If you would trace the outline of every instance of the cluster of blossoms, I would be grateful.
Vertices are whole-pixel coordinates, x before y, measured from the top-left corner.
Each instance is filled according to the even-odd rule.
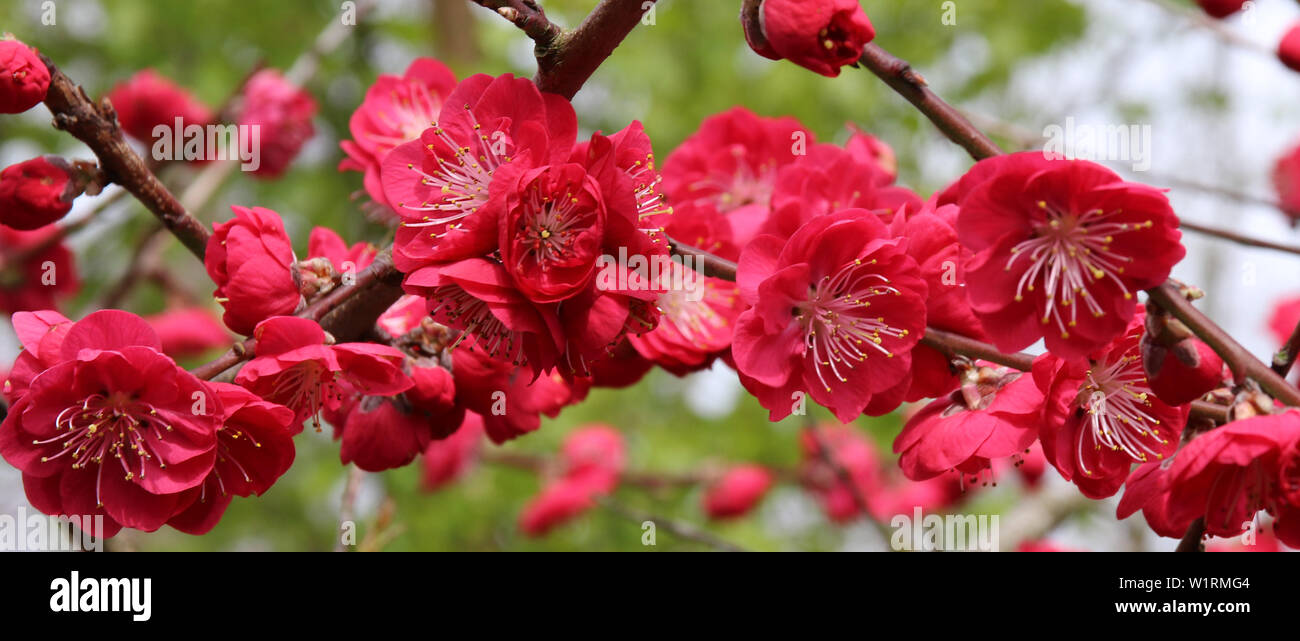
[[[77,287],[58,222],[93,182],[84,170],[56,158],[35,158],[0,173],[0,271],[0,300],[24,348],[3,384],[9,411],[0,428],[0,456],[22,471],[29,500],[47,514],[105,514],[105,535],[127,528],[203,533],[215,526],[233,496],[262,495],[289,467],[305,423],[331,425],[342,463],[378,472],[422,461],[424,487],[434,490],[464,475],[487,439],[497,445],[531,432],[597,387],[627,387],[657,366],[679,377],[725,362],[775,422],[806,411],[810,399],[842,422],[800,433],[801,464],[787,475],[747,462],[706,475],[701,509],[716,520],[748,515],[781,477],[798,482],[836,522],[954,506],[967,486],[989,484],[1010,465],[1033,487],[1049,465],[1091,499],[1123,494],[1120,517],[1141,510],[1155,532],[1178,537],[1198,518],[1217,536],[1239,533],[1266,510],[1282,543],[1300,546],[1300,413],[1262,414],[1189,438],[1191,404],[1225,385],[1224,361],[1184,325],[1138,296],[1164,283],[1184,254],[1177,217],[1163,191],[1126,181],[1100,165],[1023,152],[984,160],[927,200],[900,183],[896,155],[885,142],[852,126],[842,144],[823,142],[794,118],[765,118],[740,107],[713,116],[660,163],[641,122],[579,140],[578,116],[569,101],[512,75],[457,77],[436,59],[418,59],[401,75],[381,75],[351,118],[339,170],[360,172],[370,219],[394,228],[391,251],[315,227],[300,258],[278,212],[234,205],[232,218],[215,224],[203,258],[224,327],[199,306],[175,308],[149,319],[109,309],[72,322],[54,309],[53,293]],[[124,132],[144,144],[170,123],[209,124],[222,117],[263,129],[261,177],[281,176],[313,134],[314,99],[272,69],[252,75],[230,114],[219,114],[148,69],[110,91]],[[875,31],[856,0],[746,2],[745,33],[754,51],[831,76],[860,59]],[[625,481],[628,454],[619,430],[598,424],[575,431],[542,470],[543,487],[518,518],[521,532],[538,536],[590,509]],[[402,296],[371,318],[373,326],[335,337],[321,325],[339,288],[374,286],[357,280],[390,263],[401,275]],[[42,101],[50,80],[44,64],[22,43],[0,41],[0,107],[12,114]],[[923,340],[933,329],[1011,353],[1042,343],[1044,351],[1023,371],[958,355],[941,342]],[[244,360],[226,383],[203,381],[173,359],[232,344],[231,334],[248,338],[234,352]],[[897,468],[849,423],[912,406],[893,444]],[[733,281],[687,263],[684,245],[736,266]],[[59,287],[33,285],[50,264],[60,269]],[[1279,170],[1279,187],[1299,185],[1292,162]],[[1236,8],[1205,2],[1215,16]]]

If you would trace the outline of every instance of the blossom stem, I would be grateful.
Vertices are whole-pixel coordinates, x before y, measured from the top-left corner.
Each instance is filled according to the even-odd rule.
[[[720,551],[735,552],[743,552],[748,551],[739,546],[724,540],[696,526],[671,520],[663,517],[631,508],[607,498],[598,498],[598,503],[611,512],[625,519],[638,524],[651,523],[657,528],[661,528],[680,538],[702,544]]]
[[[966,149],[973,158],[980,160],[1003,154],[1003,150],[985,134],[977,128],[959,111],[944,101],[930,89],[924,78],[905,61],[894,56],[877,45],[867,44],[859,63],[871,71],[924,114],[951,140]]]

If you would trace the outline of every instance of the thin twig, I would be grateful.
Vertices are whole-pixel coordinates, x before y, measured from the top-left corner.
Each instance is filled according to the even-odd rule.
[[[1002,151],[990,138],[969,122],[963,114],[937,96],[929,87],[924,78],[905,61],[894,56],[875,44],[867,44],[859,63],[871,71],[924,114],[951,140],[966,149],[971,156],[978,160],[1000,155]]]
[[[860,519],[866,522],[878,531],[887,542],[890,538],[892,533],[886,525],[877,520],[871,510],[865,495],[850,473],[835,457],[820,431],[812,422],[811,415],[806,415],[809,424],[806,428],[811,437],[821,459],[833,471],[840,483],[846,487],[859,513]]]
[[[746,552],[744,548],[720,538],[696,526],[680,522],[625,506],[608,498],[597,499],[601,506],[613,513],[637,524],[651,523],[657,528],[661,527],[677,537],[705,545],[720,551],[731,552]]]

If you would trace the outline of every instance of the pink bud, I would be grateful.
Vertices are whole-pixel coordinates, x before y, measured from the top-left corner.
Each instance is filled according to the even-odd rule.
[[[704,511],[713,519],[727,519],[740,517],[748,513],[762,498],[773,483],[772,474],[762,466],[751,464],[732,467],[722,478],[709,488],[703,499]]]
[[[1194,338],[1188,338],[1166,347],[1149,342],[1144,335],[1143,344],[1143,366],[1152,392],[1168,405],[1176,406],[1192,402],[1223,383],[1223,361],[1206,343]]]
[[[864,46],[876,36],[873,26],[857,0],[748,0],[743,7],[741,17],[747,40],[755,52],[772,59],[785,59],[828,77],[839,76],[841,67],[855,63],[862,55]]]
[[[71,208],[72,201],[79,192],[74,185],[70,185],[70,177],[62,160],[52,156],[35,158],[6,168],[0,174],[0,223],[19,230],[33,230],[51,224],[62,218]]]
[[[44,100],[51,80],[50,72],[34,50],[18,40],[0,40],[0,113],[14,114],[24,112]]]
[[[1300,71],[1300,23],[1297,23],[1289,29],[1279,43],[1277,52],[1280,60],[1289,68],[1293,70]]]

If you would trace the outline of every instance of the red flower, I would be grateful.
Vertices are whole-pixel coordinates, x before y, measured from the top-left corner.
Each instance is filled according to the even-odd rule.
[[[19,231],[0,225],[0,310],[9,313],[54,308],[56,297],[77,292],[79,283],[73,255],[62,242],[63,231],[53,225],[31,231]]]
[[[415,140],[436,120],[445,100],[456,86],[455,75],[440,61],[429,58],[418,58],[411,63],[403,76],[382,74],[368,90],[364,101],[350,117],[349,127],[353,140],[344,140],[339,144],[348,157],[339,163],[339,171],[352,170],[365,172],[364,186],[370,197],[379,205],[389,205],[384,195],[380,176],[382,159],[398,145]],[[385,209],[387,218],[393,216],[393,211]]]
[[[115,309],[95,312],[68,328],[58,347],[58,363],[35,376],[0,426],[0,455],[23,472],[27,496],[34,507],[50,515],[105,515],[104,535],[114,534],[123,526],[152,532],[188,506],[188,490],[201,484],[215,464],[222,404],[213,387],[184,371],[159,351],[160,343],[148,324],[138,317]]]
[[[182,358],[202,355],[212,349],[229,347],[232,342],[230,335],[208,309],[196,307],[191,307],[166,311],[146,319],[159,336],[163,352],[174,358]]]
[[[859,129],[856,125],[850,124],[849,128],[851,132],[850,138],[845,144],[846,150],[860,162],[873,166],[883,172],[889,179],[890,184],[897,179],[897,158],[895,152],[888,144],[872,135]]]
[[[532,537],[543,536],[559,525],[566,523],[581,515],[596,506],[593,495],[589,488],[579,483],[561,480],[548,485],[526,505],[519,518],[519,528],[526,535]]]
[[[1129,477],[1125,483],[1125,491],[1117,507],[1117,519],[1125,519],[1140,509],[1151,530],[1160,535],[1173,538],[1182,538],[1191,523],[1191,519],[1175,520],[1170,513],[1168,500],[1170,483],[1169,470],[1175,458],[1161,461],[1155,461],[1139,466]]]
[[[1133,464],[1164,460],[1176,450],[1188,413],[1188,406],[1170,406],[1153,394],[1142,370],[1139,341],[1143,331],[1143,315],[1139,313],[1125,333],[1109,346],[1093,354],[1089,360],[1065,361],[1047,353],[1036,359],[1033,368],[1034,380],[1047,398],[1040,435],[1046,457],[1065,479],[1072,481],[1090,498],[1103,498],[1113,495],[1129,476]]]
[[[427,491],[433,491],[453,481],[463,475],[473,462],[482,443],[484,431],[482,417],[472,412],[466,412],[464,421],[455,432],[445,439],[431,441],[423,453],[422,466],[421,487]]]
[[[286,407],[266,402],[239,386],[223,383],[210,383],[219,395],[223,409],[222,424],[217,434],[217,457],[214,467],[200,486],[188,491],[194,495],[193,503],[184,511],[169,520],[167,524],[185,533],[200,535],[210,531],[218,522],[234,496],[261,496],[289,469],[295,459],[295,448],[292,440],[294,413]]]
[[[44,100],[47,92],[51,77],[46,65],[39,58],[36,51],[18,40],[0,39],[0,113],[12,114],[24,112]]]
[[[421,294],[427,299],[429,314],[439,323],[464,332],[465,348],[476,348],[493,357],[528,368],[535,374],[554,368],[564,342],[563,330],[552,308],[538,306],[527,299],[515,289],[513,280],[500,264],[484,258],[475,258],[443,265],[422,267],[407,275],[403,285],[407,291]]]
[[[626,466],[626,450],[622,436],[616,429],[604,424],[595,424],[576,429],[567,436],[560,449],[559,458],[562,469],[561,474],[564,479],[582,484],[596,493],[607,494],[616,489]]]
[[[496,185],[504,167],[510,166],[516,176],[533,167],[568,160],[577,132],[576,116],[571,105],[559,96],[541,93],[530,80],[506,75],[496,78],[479,74],[463,80],[447,98],[437,121],[424,131],[419,140],[401,144],[382,160],[381,179],[387,201],[404,220],[395,239],[394,259],[397,267],[407,273],[425,264],[485,255],[497,249],[499,220],[508,190]]]
[[[300,294],[309,299],[331,291],[338,283],[347,284],[354,281],[358,272],[371,264],[376,256],[379,249],[368,243],[360,242],[349,247],[337,233],[325,227],[314,227],[309,237],[308,258],[296,265]]]
[[[413,384],[400,368],[404,357],[401,352],[389,346],[367,343],[327,344],[325,332],[313,321],[296,317],[278,316],[260,322],[254,333],[256,340],[255,357],[246,364],[235,378],[235,382],[268,401],[287,406],[296,412],[294,432],[300,432],[305,419],[318,416],[322,408],[336,410],[354,394],[381,396],[395,395],[408,389]]]
[[[447,370],[429,363],[413,363],[410,368],[411,387],[399,396],[356,396],[335,412],[331,412],[330,421],[335,427],[336,438],[341,438],[340,457],[343,464],[354,463],[363,470],[375,472],[406,466],[419,454],[425,451],[431,441],[447,437],[461,426],[464,420],[464,409],[456,405],[454,380]]]
[[[690,263],[671,261],[659,273],[655,288],[662,291],[654,302],[660,314],[659,323],[653,330],[628,336],[628,343],[642,356],[678,376],[708,368],[716,358],[729,350],[737,316],[742,311],[735,283],[699,274]],[[731,241],[732,234],[728,221],[713,206],[689,204],[675,208],[665,230],[672,238],[730,260],[737,259],[739,251]]]
[[[318,107],[309,93],[292,84],[274,69],[262,69],[249,78],[243,92],[244,105],[237,120],[239,125],[259,126],[260,155],[258,167],[252,171],[255,176],[274,179],[284,173],[307,141],[316,133],[312,121]]]
[[[542,536],[552,529],[577,517],[595,505],[595,498],[611,493],[618,485],[625,463],[625,450],[621,435],[614,429],[604,425],[595,425],[577,429],[567,437],[561,449],[559,476],[546,484],[541,491],[524,509],[519,520],[520,529],[528,536]]]
[[[812,219],[846,209],[865,209],[874,211],[888,224],[905,206],[914,212],[921,209],[922,201],[916,194],[902,187],[892,186],[892,177],[877,166],[842,148],[829,144],[820,144],[812,147],[806,156],[783,168],[778,174],[772,200],[772,214],[759,231],[788,238],[802,225]]]
[[[732,222],[734,242],[741,247],[749,242],[767,217],[778,170],[796,160],[796,151],[806,151],[814,142],[813,134],[793,118],[762,118],[740,106],[704,120],[697,132],[680,144],[665,161],[662,174],[664,192],[675,205],[689,203],[712,204]]]
[[[830,519],[838,523],[848,522],[860,514],[855,492],[868,502],[867,506],[875,517],[887,515],[882,506],[871,503],[885,487],[875,448],[851,426],[832,426],[806,429],[800,435],[802,458],[800,475],[806,488],[820,500]],[[846,473],[853,486],[847,485],[832,466],[827,464],[827,456]],[[821,439],[814,437],[812,429],[816,429]],[[821,450],[821,445],[825,445],[827,452]]]
[[[1270,316],[1268,328],[1272,336],[1279,346],[1284,345],[1300,323],[1300,297],[1292,297],[1282,299],[1274,303],[1273,310]]]
[[[259,207],[250,208],[231,206],[235,216],[227,222],[214,224],[214,233],[208,243],[204,261],[208,274],[217,286],[214,295],[226,310],[223,319],[227,327],[240,334],[249,335],[259,322],[270,317],[294,313],[302,299],[292,271],[295,258],[280,216],[274,211]]]
[[[1278,539],[1290,547],[1300,547],[1300,506],[1295,499],[1295,444],[1300,438],[1300,413],[1288,411],[1282,414],[1258,416],[1233,422],[1198,436],[1181,450],[1168,472],[1168,509],[1171,521],[1185,526],[1197,517],[1204,517],[1206,530],[1210,535],[1227,537],[1239,534],[1247,528],[1261,509],[1275,516],[1274,530]]]
[[[487,435],[493,442],[499,444],[540,428],[540,414],[555,417],[572,399],[572,389],[558,374],[548,374],[535,378],[511,364],[489,356],[476,349],[461,347],[453,352],[453,371],[458,404],[482,417]]]
[[[5,168],[0,174],[0,223],[18,230],[34,230],[60,220],[71,208],[73,199],[80,193],[75,182],[71,181],[65,161],[54,156],[34,158]]]
[[[989,367],[969,370],[961,389],[931,403],[910,418],[894,443],[894,451],[900,454],[899,466],[908,478],[917,481],[929,479],[954,469],[965,475],[977,476],[991,467],[991,460],[1010,457],[1022,453],[1037,439],[1043,396],[1030,376]]]
[[[1196,0],[1197,3],[1205,13],[1215,18],[1222,19],[1241,11],[1248,0]]]
[[[115,86],[107,95],[117,113],[119,122],[126,133],[138,140],[147,142],[155,139],[154,129],[161,125],[168,129],[164,135],[171,136],[177,118],[181,119],[183,127],[194,125],[205,126],[213,122],[213,115],[210,109],[184,89],[176,85],[152,69],[146,69],[135,74],[125,81]]]
[[[910,206],[902,209],[894,218],[890,228],[893,233],[908,240],[907,251],[916,261],[927,286],[927,326],[983,341],[989,340],[971,308],[965,291],[966,277],[963,265],[972,253],[958,242],[955,224],[958,208],[949,204],[933,210],[927,203],[914,215]],[[956,389],[960,383],[947,355],[930,347],[918,344],[912,353],[912,366],[904,400],[911,402],[926,398],[939,398]]]
[[[1296,146],[1277,160],[1272,174],[1272,178],[1275,189],[1278,193],[1282,210],[1294,222],[1300,218],[1300,146]]]
[[[366,242],[358,242],[349,247],[338,233],[326,227],[314,227],[309,237],[308,258],[324,258],[330,261],[336,273],[355,272],[365,269],[373,262],[378,252],[374,245]]]
[[[856,63],[862,55],[865,44],[874,38],[876,32],[858,0],[762,0],[758,5],[757,16],[742,15],[747,41],[756,53],[775,60],[786,59],[827,77],[838,77],[841,67]]]
[[[713,519],[731,519],[740,517],[750,512],[764,496],[773,483],[773,476],[765,467],[754,464],[745,464],[730,468],[718,481],[710,486],[702,498],[704,511]]]
[[[500,227],[500,250],[503,264],[521,292],[532,301],[540,303],[556,302],[576,295],[594,279],[597,259],[601,254],[605,234],[606,204],[600,185],[580,164],[547,165],[526,172],[505,186],[505,214]]]
[[[743,302],[753,306],[738,317],[732,352],[746,388],[756,395],[775,421],[789,416],[801,390],[832,411],[843,422],[851,421],[866,410],[878,415],[895,409],[903,396],[878,396],[899,384],[910,368],[912,347],[919,341],[925,326],[925,286],[915,262],[875,215],[864,210],[850,210],[814,219],[799,230],[787,243],[774,236],[759,236],[742,252],[737,279]]]
[[[346,414],[346,421],[336,432],[341,438],[340,459],[343,464],[355,463],[362,470],[377,472],[402,467],[412,462],[418,454],[422,453],[432,440],[432,428],[428,417],[422,413],[413,411],[405,399],[398,397],[362,396]]]
[[[1277,51],[1280,61],[1293,70],[1300,71],[1300,24],[1296,24],[1290,27],[1279,43]]]
[[[1026,152],[977,164],[974,174],[987,162],[994,173],[971,190],[962,201],[957,226],[960,242],[976,254],[966,264],[970,305],[997,346],[1004,351],[1018,351],[1045,337],[1050,352],[1068,359],[1082,358],[1121,335],[1134,313],[1135,292],[1161,284],[1186,252],[1179,241],[1178,221],[1165,195],[1152,187],[1124,182],[1110,170],[1089,161],[1049,160],[1040,152]]]

